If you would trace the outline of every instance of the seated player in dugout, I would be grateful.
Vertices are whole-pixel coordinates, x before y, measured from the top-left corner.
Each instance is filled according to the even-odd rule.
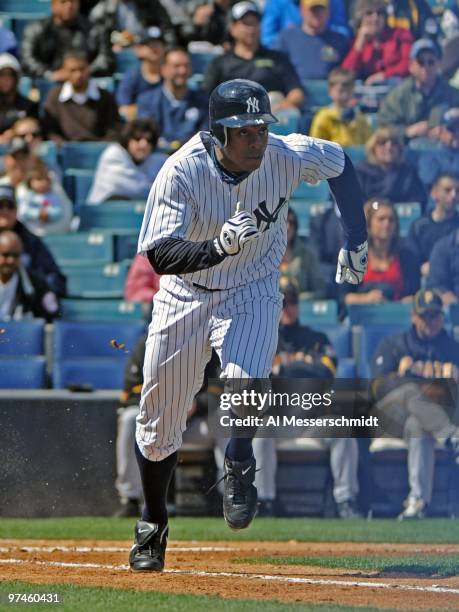
[[[145,505],[135,530],[135,541],[130,554],[130,568],[135,571],[159,571],[163,569],[168,535],[167,492],[186,424],[187,411],[201,385],[205,367],[213,347],[219,358],[224,382],[246,381],[247,386],[255,380],[268,378],[276,349],[282,298],[279,288],[279,266],[286,248],[288,200],[301,181],[314,182],[327,180],[341,213],[345,242],[338,256],[336,282],[361,282],[367,263],[367,236],[361,191],[352,163],[339,144],[298,134],[279,136],[268,134],[268,125],[277,121],[271,110],[268,94],[260,84],[243,79],[235,79],[218,85],[209,98],[210,132],[200,131],[168,159],[158,174],[149,195],[139,239],[138,252],[146,255],[157,273],[162,275],[160,289],[153,299],[153,314],[146,345],[143,386],[136,432],[136,452],[141,475]],[[249,527],[257,511],[257,492],[253,483],[256,468],[251,439],[231,437],[226,449],[223,500],[223,515],[229,527],[236,530]]]

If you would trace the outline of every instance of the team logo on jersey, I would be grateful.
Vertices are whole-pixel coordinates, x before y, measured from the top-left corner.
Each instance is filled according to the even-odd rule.
[[[247,99],[247,113],[258,113],[259,111],[259,101],[256,97],[251,97]]]
[[[270,227],[271,224],[276,222],[280,212],[282,208],[287,201],[286,198],[281,197],[276,208],[275,208],[273,212],[268,211],[266,201],[262,201],[258,206],[258,208],[253,211],[253,213],[257,221],[257,228],[261,231],[267,231]],[[267,224],[262,230],[261,227],[262,223]]]

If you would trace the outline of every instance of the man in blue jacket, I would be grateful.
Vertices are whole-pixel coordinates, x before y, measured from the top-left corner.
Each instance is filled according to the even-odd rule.
[[[383,338],[372,359],[373,386],[378,399],[375,409],[384,430],[392,436],[405,438],[408,448],[408,467],[410,491],[399,519],[423,518],[432,495],[435,454],[435,442],[441,442],[457,451],[459,447],[459,428],[452,422],[451,414],[456,408],[445,380],[438,384],[432,379],[450,379],[457,384],[459,361],[459,345],[444,329],[444,318],[441,294],[434,289],[421,289],[415,296],[412,314],[412,326],[405,332]]]

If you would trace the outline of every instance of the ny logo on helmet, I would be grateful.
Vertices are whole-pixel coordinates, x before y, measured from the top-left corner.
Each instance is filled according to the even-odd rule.
[[[247,99],[247,113],[258,113],[259,111],[259,101],[256,97],[251,97]]]

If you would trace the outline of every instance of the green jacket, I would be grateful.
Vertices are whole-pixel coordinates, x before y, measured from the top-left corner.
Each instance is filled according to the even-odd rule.
[[[452,87],[448,83],[443,77],[439,76],[436,84],[430,94],[426,96],[417,88],[413,77],[409,76],[387,94],[381,105],[378,114],[378,126],[394,126],[404,130],[408,126],[419,121],[425,120],[429,120],[431,112],[438,107],[444,107],[459,106],[459,89]]]

